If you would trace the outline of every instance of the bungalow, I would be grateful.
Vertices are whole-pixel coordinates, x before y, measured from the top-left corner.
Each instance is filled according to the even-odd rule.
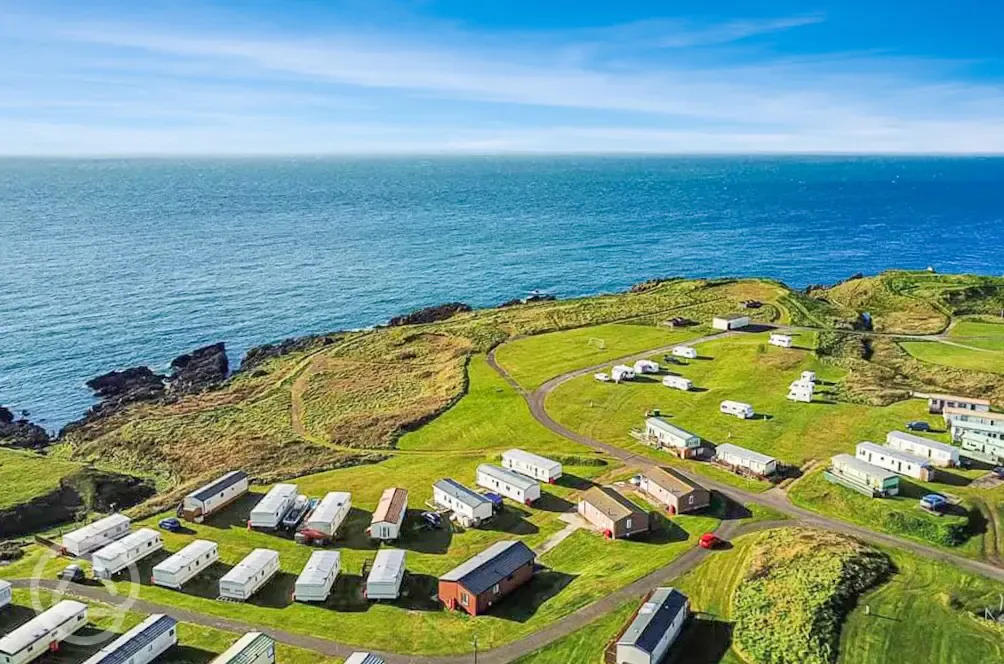
[[[659,664],[678,637],[689,615],[689,600],[684,594],[674,588],[657,588],[642,606],[627,629],[616,642],[616,664]]]
[[[972,422],[997,428],[1004,429],[1004,413],[999,413],[987,411],[983,411],[979,412],[966,409],[950,407],[945,407],[942,413],[946,426],[950,426],[954,421],[967,422]]]
[[[793,344],[792,336],[788,335],[776,333],[772,333],[769,338],[769,344],[775,346],[783,348],[791,348]]]
[[[713,317],[712,328],[726,331],[740,329],[750,326],[750,316],[743,314],[734,313],[725,315]]]
[[[402,488],[396,488],[392,487],[385,490],[381,496],[378,506],[372,517],[371,523],[367,531],[372,539],[391,541],[397,539],[407,511],[408,491]]]
[[[887,434],[886,446],[930,460],[933,465],[941,467],[956,467],[959,463],[959,448],[952,445],[942,443],[909,433],[898,431],[892,431]]]
[[[777,472],[777,460],[770,456],[729,443],[724,443],[717,446],[715,453],[715,460],[719,463],[735,469],[744,469],[760,476],[768,476]]]
[[[671,356],[687,359],[696,359],[698,356],[698,352],[696,348],[689,346],[680,346],[676,346],[671,349]]]
[[[562,463],[519,449],[512,449],[502,453],[502,464],[505,468],[540,481],[554,484],[562,475]]]
[[[528,505],[539,499],[541,495],[540,484],[535,480],[498,466],[490,464],[482,464],[477,467],[476,474],[476,483],[480,486],[522,504]]]
[[[449,609],[458,608],[475,617],[489,610],[498,600],[512,592],[532,579],[535,566],[535,554],[523,541],[503,541],[497,543],[440,577],[438,587],[438,599]]]
[[[659,372],[661,368],[659,364],[650,360],[639,360],[634,363],[633,368],[636,375],[641,374],[654,374]]]
[[[859,459],[849,454],[839,454],[831,458],[831,467],[824,471],[824,476],[828,481],[848,487],[870,497],[884,497],[897,495],[899,491],[899,476],[892,472]]]
[[[584,493],[578,503],[578,513],[607,537],[615,539],[629,537],[638,533],[643,533],[649,531],[649,515],[616,491],[608,487],[594,486]]]
[[[670,514],[681,514],[706,508],[710,503],[711,496],[709,491],[672,470],[666,468],[656,467],[645,470],[641,477],[640,488],[658,502],[666,506]]]
[[[494,512],[494,505],[489,499],[479,494],[450,478],[445,478],[436,482],[433,486],[433,500],[435,504],[452,511],[455,519],[466,527],[477,526],[482,522],[491,518]]]
[[[648,417],[646,421],[645,435],[647,440],[653,442],[656,447],[669,447],[681,449],[694,449],[700,447],[701,441],[699,436],[674,425],[659,417]]]
[[[932,481],[934,474],[934,468],[930,461],[893,448],[881,446],[869,441],[864,441],[857,444],[856,449],[856,457],[871,464],[890,470],[898,474],[907,476],[924,481]]]
[[[618,383],[624,380],[631,380],[635,378],[635,372],[632,367],[625,365],[618,365],[613,367],[610,375],[613,381]]]
[[[986,412],[990,410],[990,402],[984,399],[957,396],[941,394],[927,394],[929,412],[933,414],[942,414],[945,408],[955,408],[978,412]]]
[[[684,391],[690,391],[693,387],[693,383],[690,379],[677,375],[668,375],[663,377],[662,384],[667,387],[678,389]]]

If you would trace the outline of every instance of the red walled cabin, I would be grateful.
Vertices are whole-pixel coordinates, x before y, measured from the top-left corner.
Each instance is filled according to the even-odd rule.
[[[485,613],[499,600],[532,579],[535,566],[535,553],[521,541],[504,541],[495,544],[441,577],[439,581],[438,597],[448,609],[460,609],[474,616]]]

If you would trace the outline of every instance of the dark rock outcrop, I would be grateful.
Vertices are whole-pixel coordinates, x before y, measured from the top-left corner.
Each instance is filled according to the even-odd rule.
[[[203,347],[177,357],[171,363],[172,372],[167,381],[167,392],[176,395],[196,393],[220,384],[227,378],[229,370],[229,364],[224,342],[220,342],[209,346]]]
[[[51,441],[49,434],[43,427],[31,422],[26,418],[16,419],[13,413],[7,408],[0,406],[0,446],[7,446],[37,450],[45,448]]]
[[[166,376],[154,373],[148,366],[138,366],[119,371],[112,371],[85,382],[88,387],[93,390],[98,398],[110,403],[120,402],[125,403],[133,401],[148,400],[160,397],[164,394]]]
[[[412,312],[408,314],[391,318],[387,325],[392,327],[399,326],[431,323],[448,319],[458,313],[468,312],[473,309],[468,305],[460,302],[453,302],[425,308]]]
[[[310,336],[289,338],[274,344],[266,344],[249,349],[241,362],[238,372],[245,372],[253,369],[271,358],[282,356],[290,353],[304,351],[316,346],[328,346],[336,341],[337,335],[326,335],[322,336]]]

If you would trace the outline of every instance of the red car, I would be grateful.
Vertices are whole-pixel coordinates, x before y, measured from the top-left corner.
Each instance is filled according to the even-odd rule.
[[[705,549],[714,549],[720,546],[724,542],[714,534],[709,532],[702,535],[699,540],[699,546]]]

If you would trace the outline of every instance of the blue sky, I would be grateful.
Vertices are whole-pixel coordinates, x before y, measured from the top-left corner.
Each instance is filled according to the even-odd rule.
[[[777,1],[771,3],[525,0],[252,0],[158,1],[0,0],[0,153],[52,155],[601,152],[708,153],[1004,153],[1004,5],[992,2],[856,0],[825,4]]]

